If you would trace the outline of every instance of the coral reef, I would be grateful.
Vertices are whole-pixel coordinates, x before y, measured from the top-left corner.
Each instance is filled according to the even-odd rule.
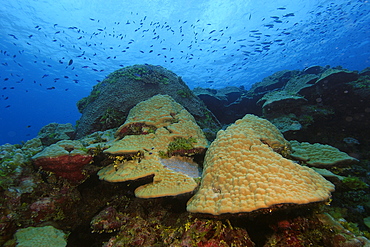
[[[194,213],[203,213],[215,215],[230,213],[244,213],[273,207],[280,204],[305,204],[313,202],[325,201],[330,198],[330,194],[334,189],[334,185],[309,168],[301,166],[285,158],[277,152],[287,156],[289,145],[275,126],[268,121],[253,115],[247,115],[242,119],[238,120],[224,131],[219,131],[216,139],[210,146],[206,153],[202,178],[200,188],[188,202],[187,210]]]
[[[291,246],[360,247],[369,246],[370,196],[368,124],[369,67],[359,73],[337,68],[311,66],[302,71],[280,71],[256,84],[248,92],[244,88],[202,89],[193,90],[203,99],[210,103],[224,124],[233,122],[247,113],[262,114],[284,131],[285,137],[267,120],[249,114],[218,133],[216,140],[209,146],[204,134],[208,132],[211,141],[217,122],[177,76],[161,67],[149,65],[137,65],[124,68],[113,73],[105,80],[94,87],[91,95],[79,102],[80,109],[91,115],[80,120],[80,139],[73,141],[72,125],[49,124],[43,128],[38,137],[21,144],[0,146],[0,246],[67,246],[125,246]],[[186,107],[194,103],[194,117],[175,100]],[[174,95],[149,95],[158,89]],[[311,143],[327,143],[336,148],[321,144],[305,144],[306,140]],[[317,164],[326,169],[305,167]],[[86,122],[91,133],[85,137]],[[126,93],[138,98],[132,101]],[[93,116],[93,109],[100,113]],[[300,141],[290,143],[287,139]],[[349,154],[340,153],[337,148]],[[314,171],[326,177],[329,182]],[[311,150],[308,155],[304,150]]]
[[[369,111],[370,88],[366,86],[368,81],[369,72],[368,68],[360,72],[347,70],[340,67],[335,68],[315,66],[311,66],[302,71],[296,70],[286,70],[277,72],[252,85],[251,90],[234,90],[239,94],[234,94],[236,98],[229,100],[221,95],[224,90],[229,91],[228,87],[219,89],[204,89],[200,88],[194,89],[195,94],[203,100],[209,109],[213,111],[223,125],[232,123],[246,114],[253,114],[264,117],[278,126],[288,140],[297,140],[301,142],[320,143],[332,145],[356,158],[370,159],[369,152],[370,144],[364,137],[370,135],[367,124],[370,120]],[[363,145],[353,145],[343,141],[347,136],[355,139]]]
[[[168,94],[191,113],[202,128],[208,128],[216,131],[221,127],[218,121],[199,98],[196,97],[183,81],[182,79],[172,72],[160,66],[146,64],[125,67],[112,73],[104,80],[95,86],[89,96],[79,101],[77,105],[82,115],[79,121],[76,130],[76,134],[77,138],[81,138],[86,135],[96,131],[103,131],[107,128],[112,128],[120,126],[124,121],[131,108],[140,102],[146,100],[155,95],[160,94]],[[206,118],[206,114],[211,117]],[[120,116],[116,119],[114,116]]]
[[[191,177],[187,171],[198,170],[198,165],[189,157],[202,152],[206,147],[208,143],[200,128],[197,125],[193,117],[180,105],[173,100],[170,96],[164,95],[158,95],[136,105],[130,112],[126,121],[116,132],[118,139],[103,153],[117,155],[114,163],[102,169],[98,172],[100,179],[112,182],[120,182],[138,179],[153,176],[153,182],[139,187],[135,190],[136,197],[149,198],[182,194],[192,192],[197,186],[197,182]],[[182,155],[188,157],[187,161],[180,157],[167,159],[173,155]],[[172,164],[179,165],[180,163],[183,169],[173,169]]]

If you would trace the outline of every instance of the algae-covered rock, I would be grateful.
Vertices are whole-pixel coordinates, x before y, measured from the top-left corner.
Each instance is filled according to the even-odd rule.
[[[275,116],[277,112],[279,117],[280,116],[284,113],[290,113],[305,103],[306,101],[302,96],[284,91],[274,91],[264,95],[257,103],[262,105],[263,114],[267,117]]]
[[[217,89],[202,88],[198,87],[193,89],[194,94],[195,94],[204,102],[208,109],[212,111],[212,112],[223,125],[226,125],[234,122],[238,119],[242,118],[246,113],[250,113],[259,114],[261,110],[256,110],[256,107],[254,107],[256,100],[251,97],[246,96],[247,91],[242,87],[228,87]]]
[[[279,131],[283,133],[291,131],[297,131],[301,129],[302,128],[302,124],[298,121],[296,116],[293,114],[289,114],[287,115],[283,115],[270,120],[279,130]]]
[[[303,73],[308,74],[320,74],[327,68],[316,65],[313,65],[313,66],[306,67],[303,71]]]
[[[75,131],[71,123],[63,124],[55,123],[51,123],[47,125],[43,127],[42,127],[38,134],[37,139],[38,137],[41,141],[43,145],[48,146],[57,142],[61,140],[68,140],[72,138],[74,134]]]
[[[288,70],[282,70],[284,71],[279,71],[270,76],[266,77],[262,81],[257,83],[253,85],[248,93],[249,94],[257,95],[262,94],[264,94],[270,91],[283,88],[290,79],[294,76],[300,73],[300,72],[296,70],[292,71]]]
[[[130,109],[138,103],[158,94],[168,94],[191,113],[202,128],[218,129],[220,126],[217,120],[200,99],[194,95],[182,79],[174,73],[160,66],[146,64],[125,67],[110,74],[106,79],[94,86],[90,95],[80,100],[77,104],[79,111],[83,114],[78,123],[75,137],[79,138],[96,131],[100,131],[120,126],[125,120]]]

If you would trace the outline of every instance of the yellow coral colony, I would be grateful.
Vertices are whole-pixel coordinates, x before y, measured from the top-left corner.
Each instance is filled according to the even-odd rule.
[[[168,95],[157,95],[149,99],[138,104],[131,110],[125,123],[117,130],[117,136],[122,139],[116,140],[110,148],[104,152],[116,155],[139,154],[140,158],[109,165],[98,172],[100,179],[112,182],[120,182],[133,180],[153,175],[153,182],[139,187],[135,191],[135,196],[143,198],[149,198],[176,195],[193,191],[197,187],[197,183],[191,175],[171,168],[170,164],[179,164],[189,170],[198,169],[197,165],[189,158],[173,157],[163,162],[160,153],[166,151],[169,144],[177,138],[194,138],[196,141],[193,146],[198,149],[205,149],[208,143],[202,131],[191,114]],[[137,125],[141,133],[129,134],[122,136],[122,133],[129,128],[135,128]]]
[[[251,212],[260,209],[268,208],[275,205],[288,203],[295,204],[304,204],[328,200],[335,186],[310,168],[301,166],[285,158],[275,151],[286,152],[289,147],[288,143],[274,125],[268,121],[252,115],[247,115],[242,119],[238,120],[224,131],[219,131],[216,139],[210,146],[206,154],[201,184],[198,192],[188,201],[187,210],[194,213],[205,213],[215,215],[231,213]]]

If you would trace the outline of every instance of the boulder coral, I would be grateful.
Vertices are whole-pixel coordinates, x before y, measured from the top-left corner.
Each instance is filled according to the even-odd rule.
[[[253,115],[247,115],[242,119],[238,120],[226,129],[218,132],[216,140],[212,143],[206,153],[202,178],[200,188],[188,202],[187,210],[194,213],[203,213],[215,215],[230,213],[243,213],[270,208],[282,204],[307,204],[313,202],[325,201],[329,199],[334,188],[332,184],[310,168],[301,166],[285,158],[276,151],[286,156],[289,152],[289,144],[273,124],[268,121]]]
[[[86,135],[96,131],[101,131],[122,125],[130,110],[137,104],[157,94],[168,94],[184,107],[191,113],[202,128],[208,128],[218,130],[221,126],[218,121],[199,98],[195,96],[182,79],[174,73],[160,66],[156,66],[147,64],[124,67],[108,75],[106,79],[94,86],[90,95],[80,100],[77,104],[78,108],[82,115],[76,128],[76,137],[81,138]]]
[[[197,183],[195,179],[199,176],[199,168],[197,164],[191,160],[193,156],[204,151],[208,143],[202,131],[191,114],[167,95],[157,95],[136,105],[130,112],[125,123],[116,132],[117,140],[107,149],[104,152],[115,157],[115,161],[110,165],[104,168],[98,172],[100,179],[112,182],[122,182],[152,176],[153,180],[151,183],[140,186],[135,191],[135,196],[143,198],[149,198],[176,195],[191,192],[197,187]]]

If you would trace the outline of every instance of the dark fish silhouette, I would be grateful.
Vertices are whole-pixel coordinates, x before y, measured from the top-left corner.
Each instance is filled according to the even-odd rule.
[[[11,34],[7,34],[10,36],[17,40],[19,39],[15,36],[16,35]]]
[[[68,67],[69,66],[73,64],[73,59],[70,59],[68,63]]]

